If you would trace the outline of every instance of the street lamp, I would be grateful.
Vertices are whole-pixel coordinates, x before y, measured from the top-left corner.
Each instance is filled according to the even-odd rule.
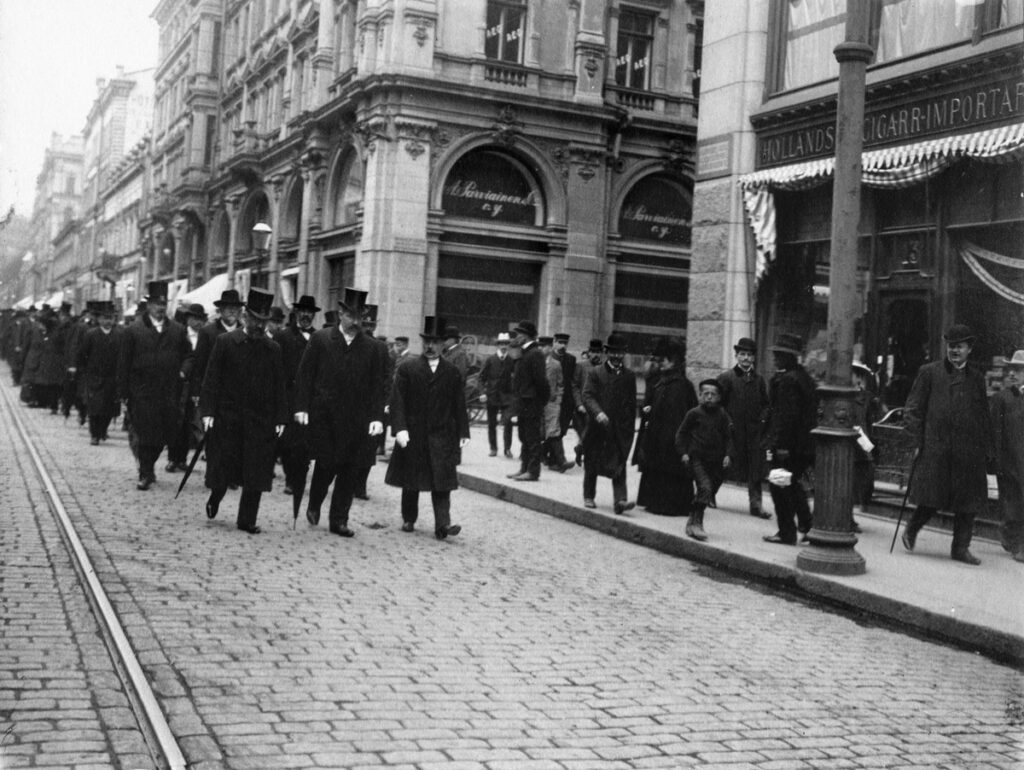
[[[272,232],[272,228],[267,224],[263,222],[258,222],[253,227],[251,231],[252,235],[252,244],[257,256],[257,275],[261,273],[262,267],[262,261],[268,250]]]

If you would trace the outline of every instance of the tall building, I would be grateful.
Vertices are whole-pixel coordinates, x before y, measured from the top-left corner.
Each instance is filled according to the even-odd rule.
[[[180,216],[199,238],[175,240],[170,257],[155,248],[152,272],[196,284],[200,260],[204,279],[226,272],[238,287],[268,285],[285,305],[300,293],[311,293],[331,308],[347,284],[364,288],[381,308],[381,333],[414,333],[428,313],[442,316],[464,332],[490,338],[520,318],[533,318],[543,330],[569,332],[577,343],[614,329],[630,336],[638,353],[657,335],[685,333],[691,244],[691,212],[703,2],[691,0],[226,0],[221,19],[212,5],[163,0],[155,12],[166,46],[158,70],[154,176],[167,192],[163,218]],[[208,124],[210,87],[202,61],[219,62],[216,127]],[[273,233],[266,254],[253,250],[252,227],[262,221]],[[181,132],[184,150],[176,157],[164,135]],[[207,178],[205,212],[192,184]],[[219,47],[204,31],[222,25]]]
[[[830,255],[838,64],[831,53],[845,33],[845,2],[794,2],[766,0],[743,4],[743,13],[730,4],[708,4],[705,34],[689,319],[690,366],[695,376],[713,373],[732,359],[732,345],[738,336],[755,336],[764,351],[779,332],[796,332],[807,340],[806,360],[811,371],[823,371],[831,259],[858,260],[860,308],[854,357],[879,370],[887,404],[900,406],[921,363],[943,356],[941,332],[954,322],[967,322],[978,332],[976,351],[984,361],[1024,346],[1024,75],[1022,37],[1024,6],[1019,0],[891,0],[873,5],[870,39],[875,54],[868,66],[863,127],[861,240],[857,254]]]

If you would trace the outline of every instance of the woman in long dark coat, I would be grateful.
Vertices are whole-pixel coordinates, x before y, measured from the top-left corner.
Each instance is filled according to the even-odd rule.
[[[655,349],[654,357],[659,359],[660,373],[655,380],[652,393],[645,400],[649,408],[643,442],[641,469],[642,474],[636,503],[654,514],[672,516],[687,516],[694,496],[693,480],[675,449],[675,436],[687,412],[698,405],[695,388],[683,373],[684,352],[681,343],[666,340]]]
[[[99,325],[87,331],[77,351],[76,366],[83,395],[83,400],[88,418],[92,446],[107,438],[107,430],[112,419],[119,414],[120,407],[117,395],[117,369],[120,345],[124,332],[122,328],[114,326],[115,309],[112,303],[104,302],[99,312]]]

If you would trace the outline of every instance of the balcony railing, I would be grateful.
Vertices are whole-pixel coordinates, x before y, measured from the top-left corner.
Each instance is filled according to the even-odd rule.
[[[517,87],[525,87],[527,84],[527,71],[516,65],[511,65],[502,63],[488,62],[485,66],[484,77],[486,81]]]

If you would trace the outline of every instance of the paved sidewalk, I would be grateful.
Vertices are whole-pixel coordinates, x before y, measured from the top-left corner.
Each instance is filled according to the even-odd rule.
[[[710,564],[760,580],[781,584],[827,603],[881,617],[910,632],[945,640],[1018,665],[1024,665],[1024,564],[1014,562],[998,543],[975,537],[971,551],[983,561],[977,568],[950,560],[950,534],[927,528],[919,536],[915,553],[906,553],[899,541],[889,554],[895,523],[889,518],[867,514],[857,517],[862,529],[856,549],[866,561],[866,574],[848,577],[813,574],[796,567],[798,548],[764,543],[761,536],[776,532],[775,520],[762,520],[747,515],[746,491],[726,484],[718,494],[718,509],[708,509],[704,523],[710,539],[703,544],[684,535],[685,518],[658,516],[636,508],[624,515],[613,514],[610,480],[599,478],[596,511],[582,508],[582,469],[577,467],[563,474],[544,469],[539,482],[514,482],[505,477],[518,468],[518,460],[489,456],[485,426],[473,425],[471,441],[464,451],[459,480],[464,487],[690,560]],[[631,467],[628,482],[631,500],[635,497],[640,475]],[[572,433],[564,442],[571,458]],[[772,510],[766,488],[766,509]]]

